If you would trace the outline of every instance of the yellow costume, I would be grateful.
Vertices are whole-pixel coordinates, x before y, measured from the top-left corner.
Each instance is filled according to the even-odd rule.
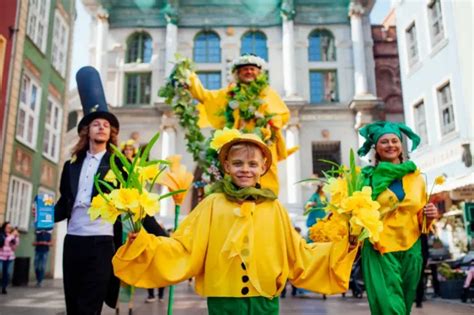
[[[377,200],[381,206],[380,210],[383,216],[383,231],[380,235],[380,240],[375,247],[383,253],[409,250],[419,238],[421,234],[419,218],[419,214],[423,207],[427,202],[425,184],[423,177],[418,170],[403,176],[402,180],[405,197],[400,202],[394,192],[389,189],[387,189],[378,196]]]
[[[333,243],[308,244],[293,228],[287,213],[278,200],[257,203],[246,201],[241,204],[229,201],[223,193],[214,193],[202,201],[186,218],[171,238],[155,237],[142,230],[134,241],[123,246],[118,250],[113,260],[114,273],[125,282],[139,287],[154,288],[178,283],[191,277],[196,277],[196,291],[200,296],[217,297],[252,297],[261,296],[269,298],[279,296],[288,278],[297,287],[327,294],[343,292],[347,290],[352,265],[357,249],[348,252],[348,239]]]
[[[262,186],[270,189],[278,195],[278,187],[277,162],[286,159],[288,155],[295,151],[295,149],[287,150],[284,138],[281,130],[287,123],[290,116],[288,108],[277,93],[272,88],[268,86],[261,92],[260,97],[263,103],[260,107],[264,109],[267,113],[275,114],[271,124],[275,131],[275,142],[269,146],[273,157],[273,162],[271,168],[262,178]],[[190,76],[190,85],[189,89],[194,98],[200,102],[203,106],[206,118],[204,121],[208,121],[211,126],[216,129],[223,129],[226,122],[223,113],[229,101],[228,94],[232,85],[219,90],[206,90],[201,83],[197,75],[193,72]],[[241,123],[237,118],[236,120],[237,124]],[[240,126],[234,126],[238,129]]]

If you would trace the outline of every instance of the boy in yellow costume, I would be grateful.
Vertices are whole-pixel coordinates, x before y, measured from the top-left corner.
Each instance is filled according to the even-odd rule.
[[[259,137],[253,134],[244,134],[237,130],[223,129],[215,133],[211,146],[219,152],[219,159],[226,173],[225,178],[213,186],[212,191],[184,220],[171,238],[155,237],[143,231],[130,236],[130,240],[118,250],[113,260],[114,271],[117,277],[132,285],[147,288],[169,286],[195,276],[195,289],[199,295],[208,297],[209,314],[230,315],[273,315],[279,312],[278,298],[288,279],[297,287],[326,294],[342,293],[347,290],[352,264],[356,254],[356,248],[351,248],[346,238],[338,242],[309,244],[293,229],[288,213],[271,190],[263,188],[257,183],[272,164],[272,153]]]
[[[296,151],[297,147],[287,150],[284,138],[281,130],[288,122],[290,115],[289,110],[276,91],[269,86],[266,74],[261,72],[265,65],[265,61],[260,57],[249,54],[244,54],[232,62],[232,73],[236,82],[219,90],[206,90],[201,83],[196,73],[191,73],[189,79],[190,83],[189,90],[195,99],[201,103],[199,107],[202,118],[200,122],[202,127],[209,123],[214,129],[235,128],[247,133],[256,133],[268,145],[272,154],[272,164],[266,175],[262,179],[262,186],[270,189],[278,195],[278,185],[277,162],[286,159],[288,155]]]

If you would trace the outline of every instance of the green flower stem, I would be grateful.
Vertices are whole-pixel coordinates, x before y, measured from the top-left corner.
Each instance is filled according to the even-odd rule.
[[[170,286],[169,289],[169,297],[167,314],[170,315],[172,315],[172,309],[174,301],[174,286]],[[175,215],[174,226],[174,230],[175,232],[178,227],[178,220],[180,212],[180,205],[176,205],[175,208]]]

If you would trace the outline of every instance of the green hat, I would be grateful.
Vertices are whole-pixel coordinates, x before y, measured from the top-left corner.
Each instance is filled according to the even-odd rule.
[[[403,123],[397,123],[386,121],[378,121],[373,123],[366,125],[359,130],[359,134],[367,140],[365,142],[360,149],[359,147],[358,154],[360,156],[365,156],[370,150],[372,146],[376,144],[380,137],[386,134],[393,134],[397,135],[400,140],[402,140],[402,133],[406,135],[412,142],[412,146],[411,151],[415,150],[418,146],[420,142],[420,137],[416,134],[407,126]]]

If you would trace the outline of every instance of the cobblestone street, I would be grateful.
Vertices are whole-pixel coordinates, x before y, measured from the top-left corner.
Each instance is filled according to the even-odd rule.
[[[0,315],[65,315],[65,309],[61,280],[48,280],[43,288],[27,287],[8,287],[8,295],[0,295]],[[324,301],[321,295],[309,294],[304,297],[288,297],[281,300],[281,315],[302,315],[311,314],[340,315],[345,314],[358,315],[369,314],[367,299],[355,299],[351,297],[333,296]],[[192,288],[184,283],[177,287],[175,298],[174,315],[186,315],[190,314],[203,315],[207,314],[206,301],[195,294]],[[447,314],[453,315],[474,313],[474,304],[463,304],[459,301],[455,300],[429,299],[422,309],[413,308],[413,315],[430,314],[428,315]],[[134,315],[157,315],[166,314],[167,302],[167,294],[164,302],[145,303],[146,290],[140,289],[136,293],[136,297],[133,305]],[[116,314],[114,310],[104,306],[102,315],[112,315]],[[128,315],[128,304],[121,304],[120,314]]]

